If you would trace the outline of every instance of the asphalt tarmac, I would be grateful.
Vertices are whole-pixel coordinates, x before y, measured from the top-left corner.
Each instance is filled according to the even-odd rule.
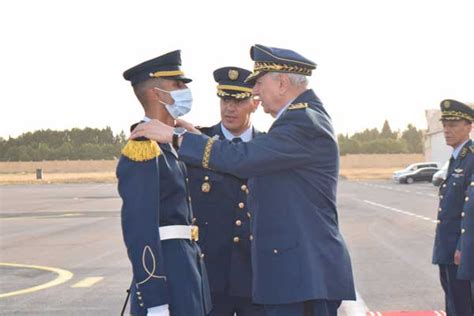
[[[116,184],[52,184],[48,185],[10,185],[0,186],[0,315],[119,315],[131,278],[131,271],[123,243],[120,224],[120,200],[116,191]],[[338,202],[340,226],[351,255],[359,298],[357,302],[343,303],[339,315],[363,315],[367,311],[439,311],[444,309],[442,290],[438,280],[438,269],[431,264],[431,257],[437,208],[437,188],[427,183],[408,185],[395,184],[389,181],[361,182],[341,181],[339,188]]]

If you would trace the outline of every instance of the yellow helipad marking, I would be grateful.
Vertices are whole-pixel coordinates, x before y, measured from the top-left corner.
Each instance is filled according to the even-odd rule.
[[[71,286],[73,288],[81,288],[90,287],[95,284],[103,280],[105,278],[103,277],[88,277]]]
[[[59,275],[53,280],[43,284],[36,286],[16,291],[9,292],[0,294],[0,298],[4,298],[12,296],[26,294],[41,290],[55,286],[59,285],[69,280],[73,277],[73,273],[69,271],[57,268],[41,266],[9,263],[4,263],[0,262],[0,266],[14,267],[31,269],[35,269],[53,272]]]
[[[4,221],[15,220],[34,219],[48,219],[52,218],[71,217],[83,215],[80,213],[67,213],[65,214],[52,215],[38,216],[28,216],[22,217],[20,216],[14,217],[0,218],[0,220]]]

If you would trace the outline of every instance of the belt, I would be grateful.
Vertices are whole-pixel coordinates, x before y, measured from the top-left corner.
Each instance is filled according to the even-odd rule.
[[[169,226],[163,226],[159,227],[160,239],[161,241],[165,240],[176,239],[188,239],[192,241],[199,241],[199,230],[198,226],[192,225],[191,226],[185,225],[171,225]]]

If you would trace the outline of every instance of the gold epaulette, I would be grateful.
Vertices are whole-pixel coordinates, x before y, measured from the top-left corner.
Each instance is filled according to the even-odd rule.
[[[474,145],[471,145],[470,148],[471,152],[474,153]]]
[[[124,156],[134,161],[141,162],[153,159],[159,156],[161,153],[160,149],[158,145],[155,141],[148,140],[142,141],[129,140],[124,148],[123,147],[122,153]]]
[[[303,109],[308,107],[308,103],[295,103],[297,104],[293,104],[288,107],[288,110],[290,110]]]

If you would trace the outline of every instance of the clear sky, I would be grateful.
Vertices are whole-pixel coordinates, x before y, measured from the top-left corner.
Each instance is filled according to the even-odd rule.
[[[143,113],[128,83],[122,77],[122,72],[131,66],[175,49],[182,49],[183,71],[194,80],[190,85],[195,99],[193,111],[184,118],[202,127],[219,121],[218,101],[211,72],[218,67],[233,65],[249,69],[254,65],[249,56],[250,46],[256,43],[295,50],[318,64],[309,83],[322,100],[333,119],[337,133],[353,133],[366,128],[381,127],[385,119],[389,119],[392,129],[404,129],[409,122],[422,129],[426,127],[424,109],[437,108],[443,98],[453,98],[468,102],[474,102],[474,1],[400,0],[393,1],[367,0],[328,1],[272,0],[207,1],[145,0],[130,1],[82,0],[53,1],[47,0],[1,1],[0,8],[0,84],[0,137],[15,137],[24,132],[40,129],[66,129],[74,127],[111,127],[116,132],[128,129],[130,124],[142,119]],[[273,120],[259,109],[254,118],[255,125],[265,131]]]

